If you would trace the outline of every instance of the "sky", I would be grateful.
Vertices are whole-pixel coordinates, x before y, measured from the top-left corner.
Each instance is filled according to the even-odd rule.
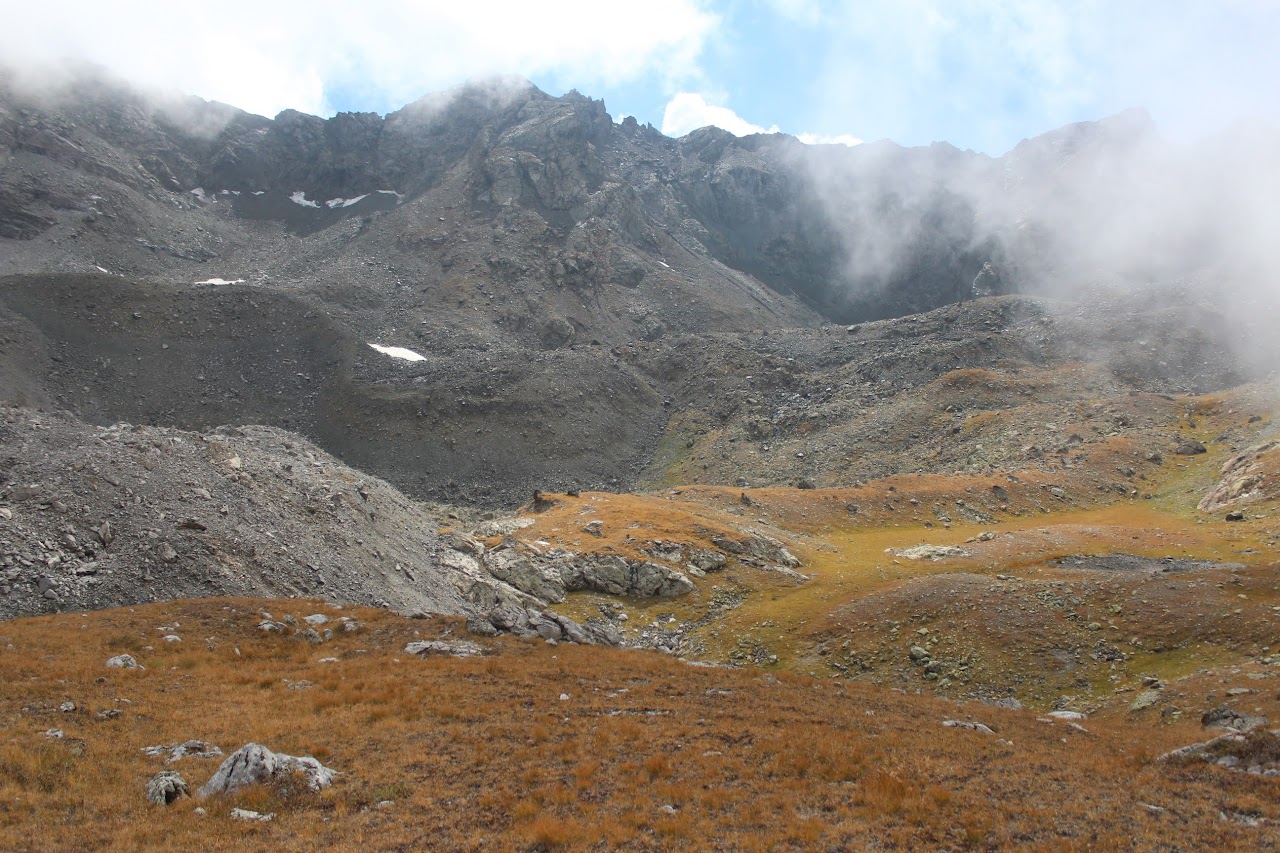
[[[942,141],[998,156],[1023,139],[1075,121],[1096,119],[1136,106],[1147,108],[1163,133],[1173,138],[1199,139],[1246,117],[1280,123],[1280,0],[973,0],[969,2],[926,0],[685,0],[524,2],[411,0],[229,0],[199,4],[174,0],[0,0],[0,59],[38,77],[62,59],[95,62],[136,83],[174,89],[270,116],[287,107],[324,116],[346,110],[387,112],[428,93],[491,74],[522,75],[553,95],[572,89],[603,100],[616,121],[629,114],[674,136],[711,123],[737,134],[784,131],[812,143],[890,139],[907,146]]]

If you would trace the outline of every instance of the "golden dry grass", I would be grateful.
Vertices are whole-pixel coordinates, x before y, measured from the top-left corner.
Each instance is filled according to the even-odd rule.
[[[350,610],[365,627],[320,646],[255,631],[259,609],[298,615],[327,610],[320,602],[210,600],[15,621],[1,626],[0,679],[0,847],[13,850],[232,849],[800,850],[805,849],[1259,849],[1279,843],[1277,781],[1200,766],[1171,767],[1151,761],[1158,752],[1200,738],[1198,724],[1090,719],[1088,734],[1036,721],[1034,715],[791,675],[690,666],[656,654],[500,639],[481,659],[415,659],[400,651],[410,639],[460,633],[456,620],[410,621],[378,610]],[[164,808],[144,803],[142,784],[164,764],[139,750],[194,737],[231,749],[253,740],[290,754],[313,754],[343,773],[327,792],[261,789],[203,803],[209,814],[198,816],[192,799]],[[216,763],[185,758],[175,766],[194,787],[206,781]],[[272,823],[248,825],[228,819],[232,805],[278,814]],[[140,673],[106,669],[103,661],[126,649],[149,667]],[[983,720],[996,735],[942,728],[947,718]],[[1253,829],[1218,817],[1220,812],[1255,814],[1268,821]],[[182,644],[159,643],[159,626],[177,627]],[[103,709],[119,709],[116,720],[95,719]],[[71,714],[56,710],[68,698],[79,706]],[[61,740],[42,735],[50,727],[64,730]]]

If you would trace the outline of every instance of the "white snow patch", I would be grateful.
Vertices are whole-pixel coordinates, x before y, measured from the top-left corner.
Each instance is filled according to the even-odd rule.
[[[190,190],[190,193],[196,197],[199,201],[207,203],[214,200],[207,195],[203,188],[199,187]]]
[[[266,191],[254,191],[253,190],[252,195],[256,196],[260,196],[266,193],[264,192]]]
[[[669,269],[670,267],[668,264],[662,261],[659,261],[660,265],[664,267]]]
[[[206,280],[194,282],[198,285],[224,285],[244,283],[245,279],[227,280],[215,277]]]
[[[425,360],[425,357],[418,353],[403,347],[391,346],[389,347],[370,342],[368,345],[375,350],[391,357],[411,361],[420,361]]]
[[[393,190],[377,190],[378,193],[383,194],[391,194],[397,196],[397,202],[401,201],[406,197],[397,191]]]
[[[290,196],[290,200],[296,204],[314,208],[319,208],[319,202],[306,199],[305,192],[301,191],[296,191]]]
[[[369,195],[367,193],[350,199],[339,198],[331,199],[325,202],[326,206],[332,209],[339,207],[345,208],[357,204]]]
[[[103,267],[99,265],[95,265],[97,270],[101,272],[106,274],[110,274],[108,270]]]

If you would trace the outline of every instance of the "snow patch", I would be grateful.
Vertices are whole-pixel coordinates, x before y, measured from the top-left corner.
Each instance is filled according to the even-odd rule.
[[[356,204],[366,198],[368,194],[364,194],[350,199],[338,198],[331,199],[325,202],[326,206],[331,209],[340,207],[345,208]]]
[[[103,267],[99,265],[95,265],[97,270],[105,274],[111,274],[108,270]]]
[[[420,361],[425,360],[425,357],[418,353],[403,347],[391,346],[389,347],[369,342],[369,346],[379,352],[392,357],[409,361]]]
[[[203,188],[199,187],[190,190],[190,193],[196,197],[200,201],[206,203],[217,200],[208,196]]]
[[[227,280],[217,277],[195,282],[193,283],[197,285],[226,285],[244,283],[245,279]]]
[[[297,191],[290,195],[290,200],[296,204],[303,206],[315,208],[319,208],[319,202],[306,199],[305,192],[303,191]]]
[[[253,190],[252,195],[256,196],[260,196],[266,193],[264,192],[266,191],[254,191]]]
[[[669,269],[670,267],[668,264],[662,261],[659,261],[659,263],[662,267],[667,268]]]
[[[397,191],[393,190],[377,190],[376,192],[380,194],[389,194],[397,196],[397,202],[401,201],[406,197]]]

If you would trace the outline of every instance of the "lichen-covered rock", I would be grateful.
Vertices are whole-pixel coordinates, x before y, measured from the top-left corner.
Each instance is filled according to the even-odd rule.
[[[191,739],[180,744],[172,745],[157,745],[145,747],[141,750],[147,755],[154,757],[167,756],[166,763],[172,764],[185,757],[208,759],[222,757],[224,752],[218,747],[208,742],[196,739]]]
[[[300,777],[311,790],[319,790],[329,786],[338,773],[310,756],[298,757],[275,753],[266,747],[255,743],[248,743],[226,759],[208,782],[197,791],[200,797],[234,792],[248,786],[282,780],[294,776]]]
[[[121,654],[108,659],[105,665],[109,668],[132,669],[145,669],[134,657],[128,654]]]
[[[175,771],[166,770],[158,773],[151,777],[146,784],[145,794],[147,801],[159,805],[168,805],[180,798],[190,796],[187,784],[181,775]]]
[[[403,650],[407,653],[421,656],[444,655],[462,658],[482,655],[485,651],[480,645],[469,641],[462,640],[453,642],[437,641],[417,641],[408,643]]]
[[[1280,441],[1273,440],[1251,447],[1229,459],[1221,468],[1219,481],[1197,504],[1201,511],[1212,511],[1238,500],[1247,500],[1258,497],[1266,481],[1266,468],[1275,466],[1273,453],[1280,453]],[[1272,454],[1270,461],[1264,458]]]
[[[890,549],[889,554],[911,560],[935,560],[969,556],[969,552],[962,548],[951,546],[927,545],[928,544],[900,549]]]
[[[1226,728],[1245,733],[1267,726],[1267,719],[1261,716],[1251,715],[1237,710],[1225,705],[1221,705],[1201,715],[1201,724],[1206,728]]]
[[[711,541],[719,548],[730,553],[749,556],[774,562],[793,569],[801,566],[801,561],[793,555],[779,542],[771,537],[756,533],[748,533],[740,539],[735,539],[723,534],[712,535]]]
[[[564,582],[555,567],[536,562],[513,548],[501,548],[490,552],[485,557],[485,566],[494,576],[520,590],[549,603],[557,603],[564,600],[566,592]]]

